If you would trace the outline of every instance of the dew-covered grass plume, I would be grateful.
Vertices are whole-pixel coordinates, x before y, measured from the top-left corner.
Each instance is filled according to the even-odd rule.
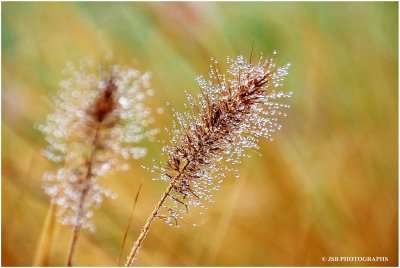
[[[135,69],[123,66],[113,65],[102,66],[97,64],[91,59],[85,58],[78,67],[69,62],[65,69],[65,74],[69,78],[60,82],[61,90],[51,98],[55,110],[48,115],[46,124],[39,126],[49,144],[44,153],[51,161],[58,163],[58,168],[54,171],[45,173],[43,186],[46,193],[57,207],[57,218],[61,224],[74,226],[74,230],[70,250],[74,249],[80,228],[84,228],[94,231],[95,225],[91,219],[93,215],[93,209],[99,207],[105,197],[115,198],[116,194],[101,185],[99,179],[115,171],[129,169],[127,160],[142,158],[148,150],[144,147],[137,144],[144,139],[152,139],[158,129],[149,129],[154,120],[151,115],[151,110],[146,104],[146,98],[154,94],[150,84],[150,72],[142,73]],[[67,265],[71,265],[73,252],[71,251]]]
[[[166,161],[152,167],[151,171],[160,173],[159,179],[167,182],[168,186],[146,222],[133,246],[125,266],[132,266],[144,239],[149,231],[151,223],[157,218],[164,220],[167,224],[178,226],[180,220],[191,207],[196,206],[205,207],[212,199],[213,191],[218,190],[228,171],[233,171],[238,175],[238,170],[234,167],[239,165],[243,157],[248,156],[247,149],[257,149],[260,137],[272,140],[275,131],[281,129],[280,118],[286,116],[285,110],[290,106],[284,101],[292,94],[280,91],[284,77],[288,74],[290,63],[280,67],[276,66],[274,56],[266,59],[261,56],[255,63],[248,61],[242,56],[234,58],[227,58],[227,70],[222,72],[217,61],[212,59],[210,67],[209,80],[200,75],[196,79],[201,91],[197,96],[187,95],[187,102],[184,113],[174,112],[175,120],[172,127],[168,132],[169,140],[162,149]]]

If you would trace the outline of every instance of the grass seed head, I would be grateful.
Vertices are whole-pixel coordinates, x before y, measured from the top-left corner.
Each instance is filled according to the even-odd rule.
[[[177,225],[178,219],[192,206],[203,206],[208,202],[212,202],[212,192],[218,189],[227,171],[233,171],[238,174],[234,166],[240,164],[242,159],[246,154],[246,149],[258,149],[258,144],[261,137],[272,140],[274,132],[282,127],[279,122],[281,116],[286,116],[285,109],[290,107],[281,99],[289,98],[292,94],[279,91],[282,81],[287,74],[290,64],[276,68],[274,58],[265,59],[261,56],[256,63],[246,61],[243,56],[239,56],[235,59],[227,58],[227,72],[222,72],[217,61],[212,59],[208,81],[202,76],[195,78],[202,92],[196,96],[187,95],[186,110],[182,113],[174,112],[175,118],[172,129],[168,131],[171,140],[163,149],[167,162],[156,166],[151,170],[161,172],[160,178],[173,183],[173,187],[169,195],[172,205],[166,205],[163,210],[158,216],[171,225]]]
[[[59,83],[62,89],[53,97],[54,111],[48,115],[46,124],[39,126],[49,144],[44,153],[50,160],[62,163],[60,168],[53,172],[47,172],[44,176],[44,190],[58,207],[57,214],[59,221],[63,224],[85,227],[94,230],[94,225],[90,220],[93,214],[93,208],[98,207],[105,197],[113,197],[117,195],[100,185],[97,179],[115,170],[124,170],[128,168],[127,160],[141,158],[147,153],[146,147],[135,145],[144,139],[151,138],[157,133],[157,129],[147,129],[154,120],[151,115],[151,110],[146,104],[146,98],[153,93],[150,84],[150,73],[142,73],[134,69],[117,65],[101,66],[96,65],[91,59],[84,59],[78,67],[68,64],[65,70],[66,74],[69,78]]]

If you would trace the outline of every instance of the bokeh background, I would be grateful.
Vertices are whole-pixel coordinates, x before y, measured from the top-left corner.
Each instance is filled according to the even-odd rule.
[[[165,102],[181,111],[185,102],[182,91],[199,92],[194,80],[196,74],[207,74],[210,56],[223,62],[227,55],[249,55],[254,42],[254,55],[268,54],[277,49],[279,63],[291,62],[292,66],[284,87],[294,92],[288,116],[274,142],[261,142],[261,156],[255,155],[240,167],[241,178],[228,178],[203,215],[195,214],[179,228],[172,228],[160,221],[155,223],[141,250],[137,266],[272,266],[363,265],[396,266],[398,262],[398,3],[276,3],[197,3],[20,3],[2,2],[2,266],[28,266],[33,265],[50,202],[40,187],[43,171],[56,168],[40,155],[40,150],[46,145],[43,136],[33,126],[43,122],[51,107],[46,100],[49,93],[57,91],[65,62],[77,63],[87,55],[101,61],[109,52],[113,52],[115,62],[151,71],[156,94],[151,103],[152,107],[165,107],[166,113],[156,116],[156,125],[161,128],[171,126],[171,113]],[[148,142],[149,156],[132,164],[132,170],[107,177],[101,181],[120,195],[118,200],[105,202],[95,215],[96,233],[83,231],[79,241],[76,265],[115,266],[136,191],[143,182],[123,258],[166,185],[162,182],[150,180],[152,174],[140,168],[141,164],[150,165],[152,157],[160,158],[160,144]],[[64,265],[71,228],[56,224],[50,228],[52,240],[47,250],[46,265]],[[323,256],[387,256],[388,262],[322,262]],[[197,228],[191,223],[203,223]]]

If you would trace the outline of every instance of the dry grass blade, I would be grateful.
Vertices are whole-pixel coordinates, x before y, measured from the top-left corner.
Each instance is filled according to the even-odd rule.
[[[131,224],[134,212],[137,202],[139,195],[140,194],[143,182],[139,185],[139,187],[136,193],[136,194],[131,211],[126,229],[121,245],[118,258],[116,264],[116,266],[119,266],[125,244],[126,240]]]
[[[24,179],[21,191],[20,192],[18,198],[18,202],[6,218],[5,224],[3,225],[4,229],[8,229],[9,224],[13,222],[16,212],[20,210],[20,209],[23,204],[23,200],[30,183],[30,177],[32,173],[32,167],[34,162],[34,158],[35,156],[33,153],[30,159],[28,166],[26,170]]]
[[[236,186],[228,200],[226,207],[221,216],[219,222],[214,231],[214,237],[209,240],[213,241],[209,248],[208,257],[203,261],[206,261],[205,265],[210,266],[216,266],[215,260],[221,249],[221,247],[229,229],[230,228],[232,219],[236,210],[241,197],[243,196],[243,190],[246,184],[246,180],[242,179]]]
[[[36,252],[35,257],[33,264],[35,266],[46,266],[48,265],[51,248],[51,244],[53,239],[54,231],[56,223],[55,216],[55,206],[54,204],[50,204],[45,221],[43,227]]]

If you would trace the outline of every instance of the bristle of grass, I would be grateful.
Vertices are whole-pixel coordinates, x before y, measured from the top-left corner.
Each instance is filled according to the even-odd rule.
[[[130,214],[128,222],[121,245],[118,258],[116,262],[116,266],[119,266],[123,251],[128,233],[129,233],[129,231],[133,217],[134,212],[137,202],[139,195],[140,194],[143,182],[139,185],[139,187],[136,193],[132,208]]]

